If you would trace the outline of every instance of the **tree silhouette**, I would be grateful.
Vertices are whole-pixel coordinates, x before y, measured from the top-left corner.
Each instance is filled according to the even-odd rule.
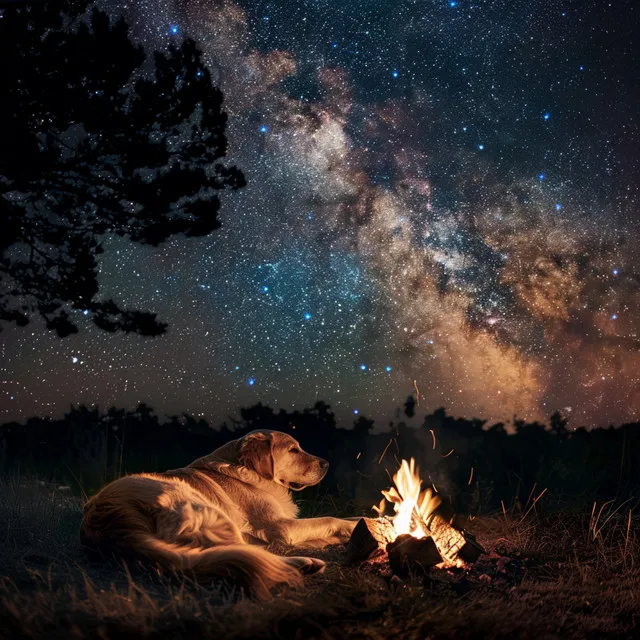
[[[404,413],[408,418],[412,418],[415,414],[416,401],[413,395],[409,395],[406,400],[404,404]]]
[[[550,419],[550,430],[557,436],[564,441],[567,435],[567,429],[568,419],[562,415],[557,409],[552,415]]]
[[[153,63],[144,65],[145,53],[131,42],[124,19],[112,23],[106,13],[93,9],[84,0],[7,6],[0,21],[0,127],[0,217],[3,226],[0,241],[0,327],[8,321],[24,327],[35,314],[43,318],[47,327],[62,337],[78,331],[74,317],[84,313],[102,330],[157,335],[167,330],[154,313],[121,308],[114,300],[98,300],[98,257],[103,251],[101,242],[108,233],[155,246],[176,234],[203,237],[218,227],[219,191],[225,188],[237,189],[245,184],[242,172],[219,162],[226,152],[226,114],[221,110],[222,94],[214,86],[193,40],[154,55]]]

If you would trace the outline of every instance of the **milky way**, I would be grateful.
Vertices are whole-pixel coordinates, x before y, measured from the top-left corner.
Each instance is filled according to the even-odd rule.
[[[87,322],[79,334],[63,341],[36,325],[3,332],[2,410],[7,418],[60,413],[72,403],[129,406],[144,400],[163,415],[184,411],[219,421],[257,400],[276,407],[300,408],[325,399],[344,420],[359,413],[385,423],[417,385],[423,411],[443,406],[454,415],[506,421],[516,417],[544,420],[557,408],[579,426],[636,420],[640,411],[640,281],[638,211],[640,152],[638,59],[633,46],[637,11],[632,0],[609,6],[602,2],[334,1],[207,2],[194,0],[143,1],[132,3],[102,2],[112,14],[124,12],[136,39],[154,49],[188,36],[196,40],[224,96],[229,119],[229,157],[247,176],[248,187],[223,198],[222,229],[203,240],[173,239],[156,251],[108,238],[101,273],[103,290],[128,305],[152,309],[171,325],[168,334],[156,339],[102,334]]]

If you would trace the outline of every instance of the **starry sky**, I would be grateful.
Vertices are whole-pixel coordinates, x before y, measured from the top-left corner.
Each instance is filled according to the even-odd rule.
[[[34,415],[60,415],[73,403],[131,406],[147,401],[160,415],[187,412],[217,423],[256,401],[292,410],[326,400],[345,424],[361,414],[385,424],[411,392],[419,391],[421,412],[444,406],[452,415],[496,420],[545,419],[557,408],[577,427],[619,423],[640,418],[640,73],[636,34],[640,8],[634,0],[396,0],[140,0],[133,2],[102,1],[101,8],[126,16],[135,39],[153,50],[188,36],[196,40],[224,97],[229,119],[229,161],[242,169],[249,185],[240,191],[222,195],[222,228],[205,239],[174,238],[156,250],[107,237],[101,268],[101,290],[128,306],[153,310],[170,325],[167,335],[155,339],[105,334],[79,316],[80,334],[61,340],[36,323],[0,333],[0,419],[19,419]]]

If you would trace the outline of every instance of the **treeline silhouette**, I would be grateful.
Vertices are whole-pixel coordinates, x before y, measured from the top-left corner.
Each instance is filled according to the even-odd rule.
[[[487,426],[483,420],[451,418],[442,407],[416,423],[415,401],[411,396],[384,430],[374,430],[374,422],[361,415],[349,428],[339,427],[329,405],[321,401],[302,411],[276,411],[260,403],[240,410],[240,419],[216,428],[185,413],[161,421],[150,406],[142,403],[134,410],[73,407],[60,419],[30,417],[25,423],[10,422],[0,426],[0,466],[5,472],[36,476],[43,481],[68,484],[76,491],[94,492],[107,482],[124,474],[145,471],[160,471],[179,467],[256,428],[270,428],[286,432],[298,439],[306,450],[330,460],[329,476],[317,487],[306,490],[308,498],[324,493],[351,500],[364,510],[380,500],[380,490],[387,487],[402,458],[415,457],[420,465],[422,478],[450,498],[457,512],[474,513],[504,508],[523,509],[546,488],[545,505],[581,507],[598,499],[634,499],[640,486],[640,424],[632,423],[617,428],[568,430],[566,420],[556,412],[546,425],[515,420],[508,430],[503,423]]]

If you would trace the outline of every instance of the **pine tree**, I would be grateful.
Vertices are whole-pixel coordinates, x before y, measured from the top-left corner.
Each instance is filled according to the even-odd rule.
[[[153,313],[121,308],[114,300],[99,300],[98,259],[105,234],[113,234],[154,246],[177,234],[203,237],[218,227],[219,191],[226,188],[237,189],[245,184],[242,172],[219,162],[226,152],[226,115],[222,110],[222,94],[213,84],[194,41],[188,40],[154,56],[152,64],[145,63],[145,53],[131,41],[124,18],[113,23],[105,13],[88,7],[87,1],[7,5],[0,20],[0,192],[0,323],[13,322],[24,327],[37,314],[62,337],[78,331],[73,316],[84,312],[100,329],[158,335],[167,329]]]

